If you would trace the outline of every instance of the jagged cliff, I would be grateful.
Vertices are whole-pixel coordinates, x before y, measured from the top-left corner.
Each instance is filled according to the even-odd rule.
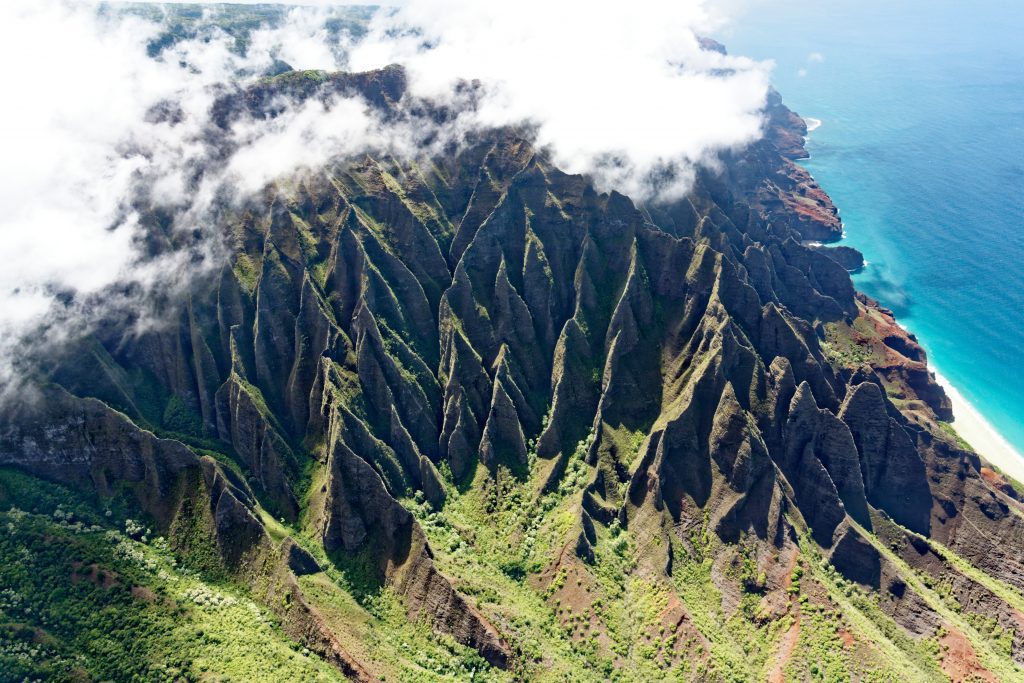
[[[528,679],[877,680],[1010,679],[1024,662],[1024,512],[1017,489],[954,438],[948,400],[929,374],[923,350],[878,304],[856,293],[846,270],[860,264],[853,250],[803,244],[838,239],[842,228],[830,199],[800,165],[804,123],[772,94],[764,139],[727,159],[722,173],[702,172],[688,196],[669,205],[639,206],[622,194],[599,194],[584,177],[565,175],[515,131],[496,131],[435,159],[350,159],[276,184],[222,226],[231,258],[216,275],[196,282],[172,325],[137,333],[111,327],[46,361],[34,399],[5,409],[0,434],[0,463],[101,497],[130,499],[181,559],[239,586],[272,611],[282,632],[346,676],[361,679],[461,676],[433,658],[476,652],[476,675]],[[279,77],[222,100],[215,109],[219,126],[253,113],[273,115],[281,96],[299,99],[355,89],[383,111],[401,107],[405,74],[393,68],[369,74]]]

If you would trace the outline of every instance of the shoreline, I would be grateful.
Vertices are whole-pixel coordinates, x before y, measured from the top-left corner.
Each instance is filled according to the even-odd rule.
[[[934,373],[935,380],[945,391],[951,402],[954,419],[952,425],[958,435],[981,457],[1012,478],[1024,483],[1024,455],[1010,444],[1008,440],[993,426],[977,408],[966,399],[963,395],[933,364],[929,363],[930,370]],[[807,128],[805,141],[809,141],[810,133],[821,127],[824,122],[820,119],[809,117],[802,117]],[[837,243],[847,238],[845,229]],[[909,332],[905,325],[898,321],[899,325]],[[866,259],[863,266],[869,265]]]
[[[936,381],[946,392],[952,404],[954,419],[952,425],[960,437],[969,444],[978,455],[1014,479],[1024,482],[1024,456],[1010,444],[973,404],[969,402],[950,381],[941,374],[932,366]]]

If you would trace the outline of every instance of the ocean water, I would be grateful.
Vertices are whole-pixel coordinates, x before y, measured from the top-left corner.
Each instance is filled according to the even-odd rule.
[[[938,1],[906,0],[771,0],[758,3],[719,36],[732,53],[775,61],[774,83],[789,106],[802,115],[822,122],[809,136],[807,167],[840,208],[848,243],[864,252],[869,265],[855,277],[856,286],[895,311],[899,322],[919,336],[934,365],[1018,452],[1024,452],[1024,3],[1019,0]]]

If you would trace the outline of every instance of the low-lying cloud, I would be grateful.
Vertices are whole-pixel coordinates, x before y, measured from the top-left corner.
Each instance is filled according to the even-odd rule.
[[[331,69],[340,67],[323,26],[330,13],[321,9],[296,10],[278,27],[255,30],[244,56],[235,48],[236,40],[210,23],[193,38],[172,43],[154,56],[152,46],[166,28],[163,23],[88,3],[35,0],[0,4],[0,59],[5,66],[3,87],[8,96],[0,114],[4,153],[0,201],[0,368],[0,395],[9,389],[28,353],[84,333],[111,315],[131,315],[137,325],[153,324],[151,299],[170,297],[200,272],[218,265],[217,204],[226,198],[240,199],[260,184],[293,170],[304,161],[302,143],[275,147],[273,161],[260,165],[260,175],[234,162],[244,160],[241,152],[221,160],[204,134],[211,125],[211,107],[223,90],[255,80],[279,59]],[[171,244],[154,253],[146,210],[162,207],[174,216]],[[241,124],[233,133],[242,151],[260,156],[245,144],[273,141],[272,129],[258,131]],[[363,136],[368,128],[364,123],[354,134]],[[353,149],[363,145],[349,136]]]
[[[685,192],[698,165],[714,165],[719,152],[744,146],[758,137],[768,77],[765,65],[701,49],[697,37],[715,30],[714,6],[702,0],[597,4],[582,1],[497,3],[466,0],[412,0],[377,13],[364,37],[328,29],[338,11],[327,7],[294,8],[276,23],[251,32],[243,54],[235,38],[210,23],[154,54],[153,43],[167,27],[157,21],[87,3],[37,0],[0,4],[0,56],[7,102],[0,112],[4,143],[0,207],[0,394],[14,386],[24,352],[87,333],[117,310],[130,311],[137,324],[153,323],[152,299],[173,296],[197,275],[222,263],[218,224],[222,207],[244,199],[281,177],[337,157],[370,153],[412,154],[428,135],[420,123],[384,119],[357,96],[285,104],[277,117],[244,117],[234,122],[222,141],[211,142],[212,105],[225,91],[249,85],[274,68],[366,70],[398,62],[407,68],[410,97],[430,99],[460,112],[434,139],[455,144],[467,133],[497,126],[527,126],[556,163],[569,171],[590,174],[602,189],[616,189],[640,199],[667,199]],[[174,217],[167,247],[154,252],[146,212],[159,207]],[[462,108],[454,86],[476,80],[473,108]]]
[[[707,3],[696,0],[639,0],[627,3],[595,3],[584,0],[520,0],[513,4],[472,0],[410,0],[395,10],[377,15],[369,35],[353,47],[349,63],[355,71],[396,62],[407,67],[413,94],[443,101],[461,79],[479,80],[485,95],[467,124],[484,127],[533,122],[539,144],[549,149],[555,162],[570,172],[590,173],[604,189],[617,189],[638,198],[678,195],[688,187],[696,164],[712,162],[719,151],[745,145],[758,137],[769,76],[765,65],[701,48],[697,38],[713,30],[718,22]]]

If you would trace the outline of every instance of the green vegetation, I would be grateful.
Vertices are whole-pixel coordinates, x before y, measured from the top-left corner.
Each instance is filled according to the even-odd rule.
[[[843,322],[825,324],[825,340],[820,343],[821,351],[829,361],[838,367],[858,367],[870,363],[874,358],[874,352],[868,340],[874,333],[867,337],[860,333],[860,327],[861,319],[858,319],[853,327]]]
[[[936,661],[933,650],[924,642],[915,640],[881,609],[878,593],[869,592],[842,577],[821,553],[808,534],[803,534],[800,539],[800,548],[804,558],[805,573],[797,593],[800,597],[802,609],[811,603],[809,595],[820,593],[824,603],[819,600],[817,609],[825,608],[830,614],[827,628],[833,629],[839,627],[863,637],[869,647],[856,658],[847,650],[844,654],[844,666],[850,670],[874,675],[877,680],[906,681],[925,681],[944,680]],[[838,663],[824,660],[825,653],[830,650],[830,636],[819,632],[804,640],[812,655],[817,658],[820,672],[827,665],[829,670],[838,670]]]
[[[0,474],[0,639],[0,680],[336,680],[341,674],[286,634],[317,648],[327,639],[376,678],[391,681],[865,681],[940,681],[947,636],[965,637],[983,666],[1006,680],[1020,678],[1005,610],[992,616],[962,596],[966,578],[1023,612],[1024,595],[936,545],[951,570],[932,577],[900,560],[899,548],[858,527],[883,558],[885,585],[868,590],[843,578],[813,539],[800,513],[839,512],[825,473],[840,477],[834,459],[819,468],[813,455],[836,445],[836,435],[820,430],[796,466],[789,457],[794,421],[784,419],[784,392],[806,379],[832,408],[841,396],[831,380],[887,354],[868,317],[825,325],[821,349],[838,374],[821,374],[813,326],[780,312],[775,344],[791,363],[772,379],[756,349],[770,345],[768,318],[756,336],[757,300],[737,259],[716,251],[715,220],[702,221],[691,239],[641,233],[625,201],[593,195],[578,177],[560,199],[538,154],[526,169],[493,146],[480,169],[437,159],[444,170],[370,159],[279,183],[273,218],[252,208],[230,219],[234,277],[189,301],[189,334],[151,340],[127,353],[98,343],[48,378],[75,394],[94,396],[144,428],[215,460],[230,487],[204,467],[172,465],[122,453],[146,478],[127,477],[112,499],[87,497],[6,469]],[[312,93],[333,76],[320,71],[278,73],[276,66],[256,86],[256,92]],[[481,633],[480,615],[509,646],[509,671],[489,666],[465,635]],[[121,481],[117,457],[102,451],[90,473],[98,481]],[[538,455],[538,439],[549,428],[562,453]],[[467,170],[482,182],[443,194]],[[102,423],[75,444],[103,446]],[[482,430],[491,437],[486,463],[474,451]],[[136,496],[164,522],[159,524],[131,507]],[[887,388],[894,401],[910,400],[897,380]],[[554,360],[537,349],[559,335]],[[453,269],[467,286],[449,288]]]
[[[440,512],[416,497],[402,500],[416,516],[427,534],[439,569],[454,579],[459,590],[494,623],[504,624],[503,633],[521,655],[516,674],[531,680],[570,681],[601,680],[612,670],[614,656],[598,633],[606,631],[608,622],[619,619],[617,600],[610,594],[623,595],[626,577],[622,563],[631,562],[625,533],[618,544],[598,542],[599,551],[594,567],[599,585],[576,586],[563,569],[546,588],[540,587],[551,564],[578,530],[579,493],[592,470],[582,461],[590,442],[586,439],[573,453],[559,487],[545,495],[536,495],[542,465],[532,458],[532,474],[526,480],[515,476],[505,467],[499,467],[493,479],[479,468],[474,482],[462,492],[451,482],[448,501]],[[590,612],[577,610],[560,598],[562,588],[574,589],[595,601]]]
[[[202,435],[202,418],[192,410],[177,396],[171,396],[168,400],[166,407],[163,413],[162,424],[167,431],[192,435]]]
[[[428,617],[410,622],[400,598],[388,587],[364,593],[358,602],[324,575],[302,577],[300,584],[305,595],[316,604],[334,631],[361,643],[360,660],[373,668],[379,668],[383,679],[414,682],[443,681],[500,681],[509,679],[506,674],[489,666],[476,651],[434,631]]]
[[[915,592],[922,597],[929,606],[949,624],[968,637],[979,659],[985,668],[999,676],[1003,680],[1014,680],[1024,675],[1024,669],[1010,658],[1010,652],[1007,636],[993,621],[980,615],[964,614],[961,606],[948,591],[933,587],[933,579],[912,568],[890,549],[883,544],[872,534],[863,532],[881,554],[900,570],[901,575]],[[1012,605],[1020,600],[1008,586],[1001,591]],[[946,558],[956,556],[949,549],[943,549]],[[998,583],[990,579],[983,583],[995,588]],[[922,660],[932,661],[930,657],[924,656]]]
[[[8,469],[0,469],[0,507],[10,509],[0,513],[0,556],[16,560],[0,563],[0,681],[43,680],[125,680],[322,681],[343,679],[339,672],[283,633],[274,614],[223,575],[214,562],[206,563],[197,548],[202,522],[193,516],[195,528],[175,528],[174,538],[189,545],[188,557],[180,556],[119,498],[104,500],[82,497],[63,487]],[[499,681],[508,677],[487,665],[475,651],[433,631],[428,616],[410,622],[401,600],[364,565],[352,560],[336,568],[310,539],[261,510],[261,516],[273,539],[295,538],[317,556],[325,572],[301,578],[302,588],[335,630],[382,679],[408,681]]]
[[[786,680],[800,680],[806,672],[812,680],[827,681],[831,683],[841,683],[851,679],[850,657],[843,645],[843,641],[839,634],[840,615],[833,610],[821,609],[806,609],[801,614],[799,628],[799,637],[792,657],[785,667]]]
[[[947,422],[939,421],[936,423],[944,433],[951,437],[958,447],[969,452],[974,452],[974,448],[965,440],[961,437],[953,425]]]
[[[234,585],[208,581],[179,561],[167,543],[113,502],[105,510],[99,501],[86,501],[69,490],[8,470],[0,470],[0,502],[7,509],[0,517],[0,609],[0,680],[246,680],[340,681],[339,672],[282,634],[273,616]]]
[[[754,574],[754,579],[742,593],[740,608],[731,615],[724,613],[721,593],[714,578],[716,557],[721,557],[722,544],[710,530],[707,516],[688,530],[682,543],[674,544],[673,578],[674,585],[701,634],[709,641],[709,651],[704,653],[701,645],[696,653],[703,658],[697,666],[697,673],[705,673],[725,681],[746,681],[759,679],[767,664],[767,658],[776,650],[775,643],[788,626],[786,619],[772,620],[761,618],[758,608],[760,597],[755,567],[740,545],[732,549],[737,552],[738,568],[735,577],[741,585]]]

